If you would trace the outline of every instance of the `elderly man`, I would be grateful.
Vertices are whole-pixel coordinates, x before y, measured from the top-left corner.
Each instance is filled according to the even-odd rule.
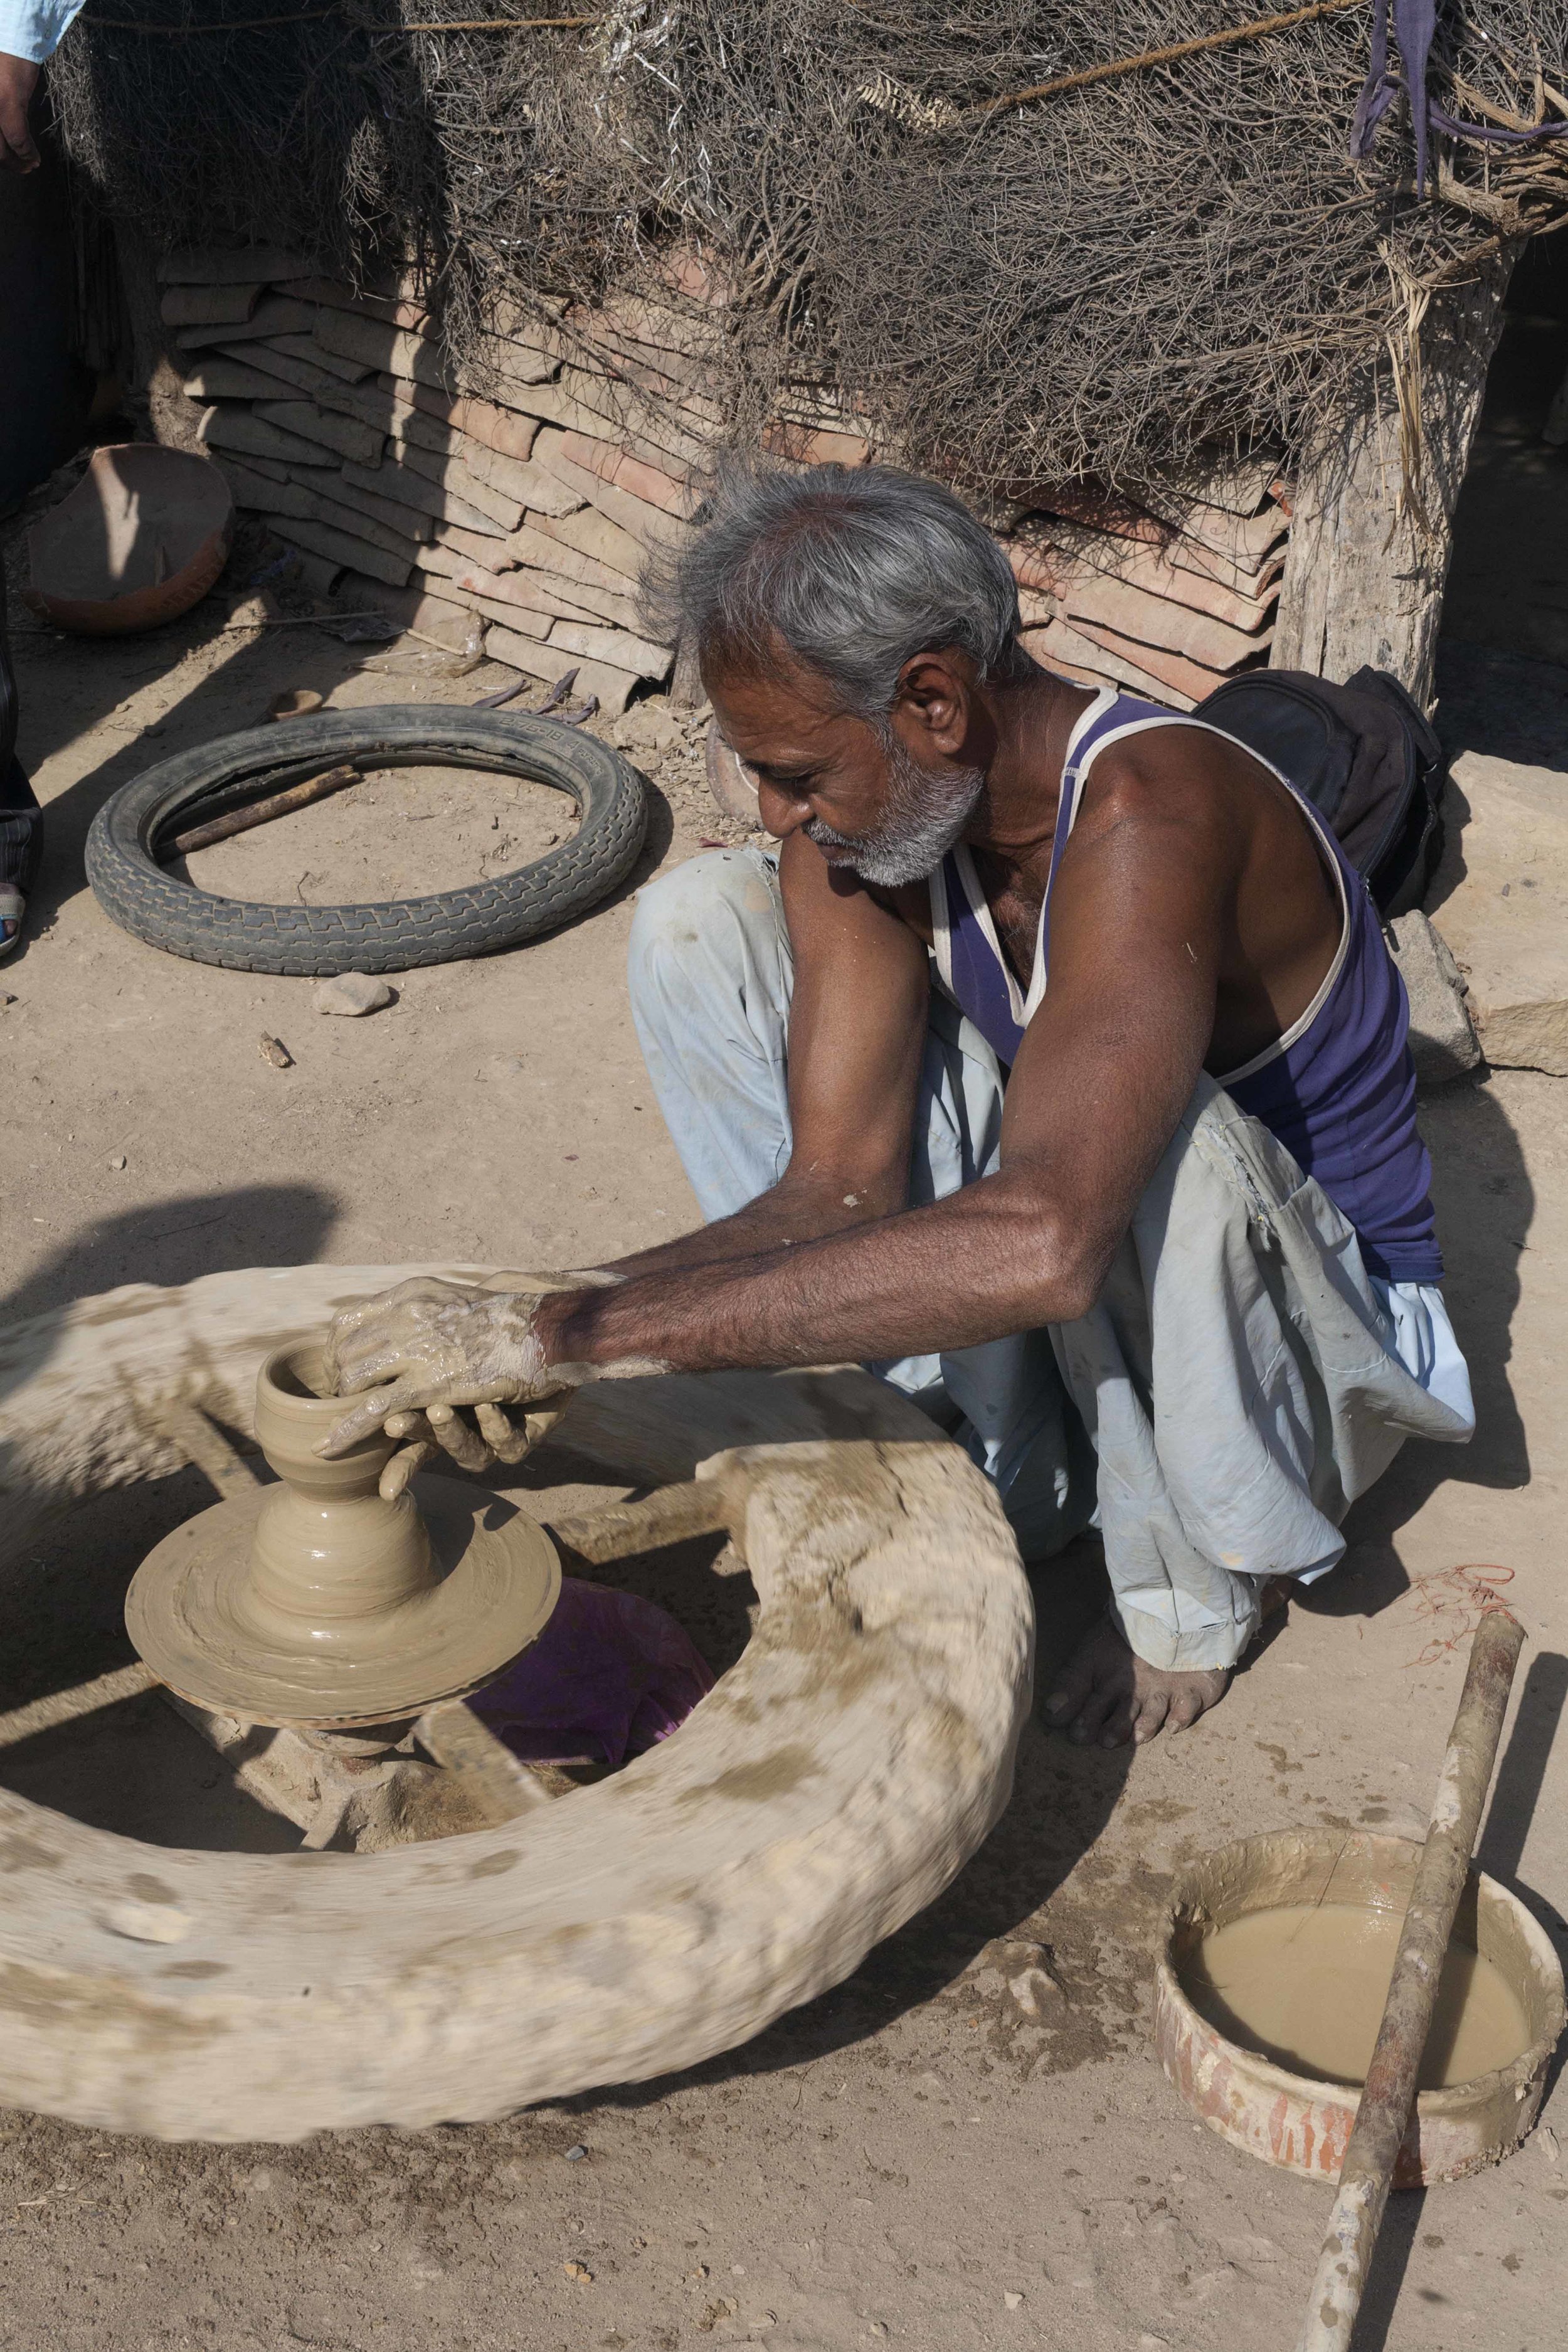
[[[1258,1625],[1265,1581],[1321,1575],[1342,1555],[1340,1519],[1411,1433],[1462,1441],[1473,1427],[1468,1377],[1445,1310],[1401,990],[1364,887],[1308,805],[1238,743],[1195,720],[1050,674],[1022,649],[1015,581],[997,546],[952,495],[889,470],[731,474],[667,582],[670,617],[694,638],[722,735],[756,776],[763,821],[780,848],[713,852],[643,891],[631,949],[632,1006],[658,1099],[706,1218],[705,1229],[542,1294],[490,1296],[421,1282],[342,1317],[333,1339],[342,1392],[372,1391],[333,1434],[335,1451],[379,1423],[473,1460],[479,1440],[454,1409],[476,1403],[485,1444],[510,1447],[503,1411],[603,1375],[863,1360],[923,1403],[994,1480],[1026,1559],[1045,1558],[1092,1521],[1103,1539],[1112,1611],[1068,1669],[1050,1712],[1079,1738],[1115,1743],[1187,1725],[1219,1696]]]

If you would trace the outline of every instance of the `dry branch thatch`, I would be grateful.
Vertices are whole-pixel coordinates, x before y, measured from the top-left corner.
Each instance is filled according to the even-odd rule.
[[[1088,476],[1147,496],[1220,452],[1296,447],[1344,405],[1408,312],[1412,285],[1455,281],[1500,240],[1562,216],[1568,201],[1568,144],[1489,153],[1469,142],[1440,142],[1441,189],[1430,202],[1413,199],[1406,129],[1391,118],[1370,164],[1350,163],[1345,139],[1367,59],[1367,16],[1358,9],[1023,107],[975,115],[974,103],[1074,68],[1235,24],[1249,0],[620,0],[594,29],[428,33],[410,25],[523,12],[501,0],[345,0],[331,14],[272,29],[172,37],[114,29],[114,19],[183,25],[262,15],[268,0],[94,0],[56,61],[55,97],[78,177],[167,247],[228,237],[300,247],[339,273],[371,273],[388,254],[416,253],[437,278],[453,345],[472,351],[482,304],[502,297],[550,312],[626,288],[660,291],[672,246],[697,247],[731,293],[718,341],[721,399],[742,438],[777,404],[808,416],[823,399],[853,407],[908,462],[952,474],[982,497]],[[1568,61],[1568,0],[1449,0],[1434,59],[1434,86],[1457,106],[1538,121]]]

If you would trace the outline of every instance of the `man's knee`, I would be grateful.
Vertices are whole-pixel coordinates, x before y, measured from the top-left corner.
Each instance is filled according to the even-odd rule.
[[[748,935],[760,935],[752,943],[776,946],[780,916],[771,866],[758,851],[728,849],[709,852],[676,866],[638,892],[628,949],[628,974],[634,1003],[717,974],[721,969],[739,973],[747,960]]]

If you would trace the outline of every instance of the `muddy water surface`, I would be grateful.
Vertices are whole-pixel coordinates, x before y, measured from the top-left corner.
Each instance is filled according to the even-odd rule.
[[[1363,2083],[1383,2012],[1401,1927],[1400,1915],[1346,1905],[1300,1906],[1268,1909],[1221,1926],[1205,1937],[1182,1968],[1185,1989],[1201,2014],[1219,2031],[1298,2074],[1349,2084]],[[1421,2089],[1449,2087],[1512,2062],[1528,2045],[1529,2031],[1522,2005],[1498,1968],[1473,1951],[1455,1944],[1449,1948],[1419,2082]]]

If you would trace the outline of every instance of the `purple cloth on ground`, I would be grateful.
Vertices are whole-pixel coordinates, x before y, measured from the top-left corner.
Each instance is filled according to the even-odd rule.
[[[528,1762],[554,1763],[585,1760],[617,1767],[672,1733],[712,1686],[713,1675],[681,1625],[660,1606],[625,1591],[566,1577],[555,1612],[540,1638],[495,1682],[471,1696],[467,1703],[517,1756]]]

